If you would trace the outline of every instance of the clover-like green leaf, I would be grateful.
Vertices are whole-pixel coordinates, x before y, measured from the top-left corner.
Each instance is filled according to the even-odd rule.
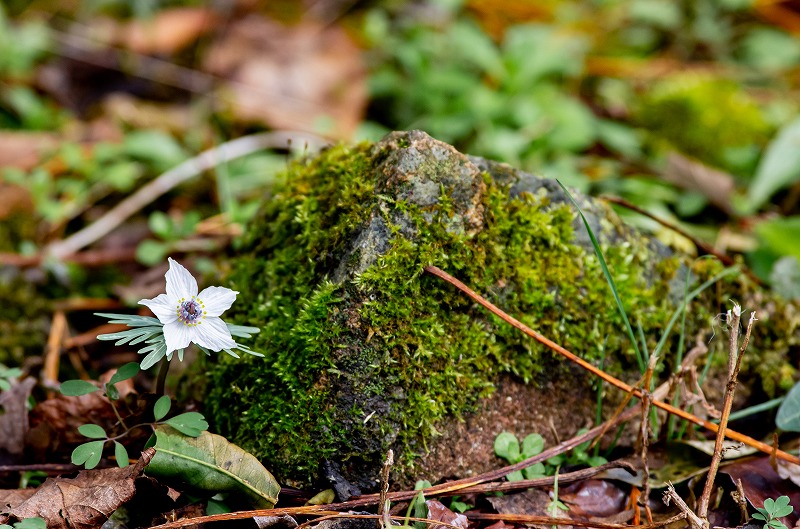
[[[497,436],[494,442],[494,448],[495,454],[511,463],[515,463],[519,460],[520,452],[520,448],[519,443],[515,435],[509,432],[504,431]]]
[[[164,422],[180,432],[191,437],[197,437],[204,431],[208,429],[208,424],[203,415],[197,412],[187,412],[171,418]]]
[[[524,479],[523,473],[520,471],[514,471],[506,475],[506,479],[510,482],[515,481],[520,481]]]
[[[127,467],[129,464],[129,457],[126,448],[119,442],[115,441],[115,456],[117,463],[117,465],[121,468]]]
[[[154,406],[154,415],[155,421],[159,421],[166,416],[169,411],[171,407],[171,400],[169,396],[163,394],[156,402]]]
[[[45,520],[39,517],[33,517],[24,519],[19,522],[15,523],[13,529],[47,529]],[[6,527],[10,529],[12,527],[5,524],[0,525],[0,529]]]
[[[772,515],[773,517],[778,518],[790,515],[794,511],[793,507],[789,504],[791,499],[787,496],[783,495],[776,499],[773,506]]]
[[[525,437],[522,444],[522,457],[526,459],[542,452],[544,448],[544,440],[542,436],[536,432]]]
[[[102,456],[104,441],[94,441],[82,444],[75,448],[72,453],[71,458],[72,463],[76,465],[85,465],[85,469],[92,469],[98,464]]]
[[[100,388],[90,382],[82,380],[69,380],[62,383],[60,390],[63,395],[68,396],[79,396],[99,391]]]
[[[78,427],[78,431],[83,435],[90,438],[99,439],[104,439],[108,437],[104,429],[98,425],[94,424],[85,424]]]
[[[139,364],[136,362],[129,362],[124,365],[118,369],[110,379],[108,384],[115,384],[122,381],[132,378],[138,374],[140,370]]]
[[[543,463],[537,463],[522,470],[525,479],[534,479],[544,477],[546,476],[546,471],[545,467]]]

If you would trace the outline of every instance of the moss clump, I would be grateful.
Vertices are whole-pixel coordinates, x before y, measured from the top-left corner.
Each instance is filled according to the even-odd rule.
[[[750,175],[761,149],[768,141],[772,131],[759,106],[741,87],[732,81],[694,73],[684,73],[664,80],[657,84],[644,95],[636,111],[636,120],[682,152],[708,164],[728,170],[737,175]]]
[[[21,365],[24,358],[41,355],[48,336],[50,305],[31,284],[20,277],[21,273],[13,267],[0,267],[0,306],[4,307],[0,315],[0,364],[11,366]]]
[[[434,437],[441,418],[464,413],[492,390],[494,378],[506,372],[533,383],[554,376],[570,376],[561,360],[505,323],[483,311],[450,286],[421,272],[425,265],[435,265],[450,272],[514,316],[591,361],[598,361],[605,343],[606,366],[618,372],[636,365],[612,298],[596,259],[573,233],[575,213],[556,192],[554,183],[463,155],[419,132],[394,134],[379,144],[331,148],[312,160],[294,165],[247,233],[239,256],[233,260],[229,286],[241,293],[231,315],[236,321],[263,328],[252,345],[267,358],[231,360],[222,355],[206,366],[208,380],[207,415],[219,431],[263,459],[281,481],[301,483],[314,479],[320,462],[329,459],[340,462],[350,479],[369,478],[390,445],[400,452],[400,469],[406,468]],[[621,226],[600,205],[584,201],[597,232],[607,244],[606,257],[630,316],[655,341],[678,302],[666,294],[680,264],[678,258],[661,255],[653,244]],[[691,334],[719,310],[713,302],[710,310],[694,309],[687,332]]]

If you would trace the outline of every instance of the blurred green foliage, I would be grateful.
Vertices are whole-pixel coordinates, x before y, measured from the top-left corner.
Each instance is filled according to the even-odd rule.
[[[468,153],[499,160],[562,181],[594,194],[611,192],[712,242],[723,225],[738,231],[739,219],[748,218],[755,229],[748,235],[757,247],[748,253],[748,262],[763,279],[772,281],[787,274],[773,268],[782,257],[798,258],[780,241],[794,236],[790,221],[763,220],[752,215],[770,212],[789,217],[798,216],[799,155],[800,109],[796,71],[800,60],[800,40],[763,16],[754,0],[555,0],[539,3],[529,12],[512,0],[500,0],[491,10],[503,23],[487,21],[485,5],[469,0],[432,0],[411,3],[387,0],[358,6],[342,16],[364,47],[369,70],[370,109],[356,136],[375,140],[390,130],[420,128]],[[50,159],[61,160],[66,170],[48,163],[27,172],[6,170],[4,178],[30,189],[39,219],[67,232],[80,228],[87,210],[80,204],[111,203],[209,145],[246,132],[227,115],[216,114],[212,106],[197,107],[206,130],[165,131],[128,129],[121,143],[82,146],[66,141]],[[65,132],[78,119],[36,87],[36,70],[58,50],[42,17],[26,16],[27,2],[15,0],[0,8],[0,129]],[[152,236],[139,247],[138,258],[147,264],[180,246],[202,219],[222,212],[228,220],[242,225],[255,213],[262,190],[286,164],[282,154],[260,153],[217,168],[201,187],[210,200],[185,212],[170,211],[166,199],[145,211]],[[729,208],[715,208],[701,192],[664,181],[667,155],[673,151],[730,175],[736,189]],[[150,0],[132,3],[119,0],[90,0],[73,9],[72,17],[89,20],[98,15],[149,20],[168,7],[204,5],[196,0]],[[622,211],[626,218],[673,243],[676,238],[651,220]]]

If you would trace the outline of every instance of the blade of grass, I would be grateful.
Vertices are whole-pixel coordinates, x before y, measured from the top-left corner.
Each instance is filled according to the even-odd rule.
[[[600,246],[589,224],[580,207],[572,195],[561,182],[556,180],[577,210],[585,226],[607,282],[611,290],[619,312],[622,318],[630,340],[636,354],[637,363],[641,373],[644,373],[646,368],[644,359],[640,350],[633,330],[623,305],[614,281],[609,270]]]

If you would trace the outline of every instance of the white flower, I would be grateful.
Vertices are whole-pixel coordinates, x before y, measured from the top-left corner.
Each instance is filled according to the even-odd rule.
[[[162,294],[152,299],[142,299],[139,303],[149,307],[163,325],[163,332],[167,349],[165,354],[169,355],[174,351],[185,348],[192,342],[212,351],[235,348],[236,344],[227,326],[219,316],[232,305],[238,292],[224,287],[208,287],[198,294],[198,285],[192,275],[179,263],[169,258],[169,269],[166,274],[166,294]]]

